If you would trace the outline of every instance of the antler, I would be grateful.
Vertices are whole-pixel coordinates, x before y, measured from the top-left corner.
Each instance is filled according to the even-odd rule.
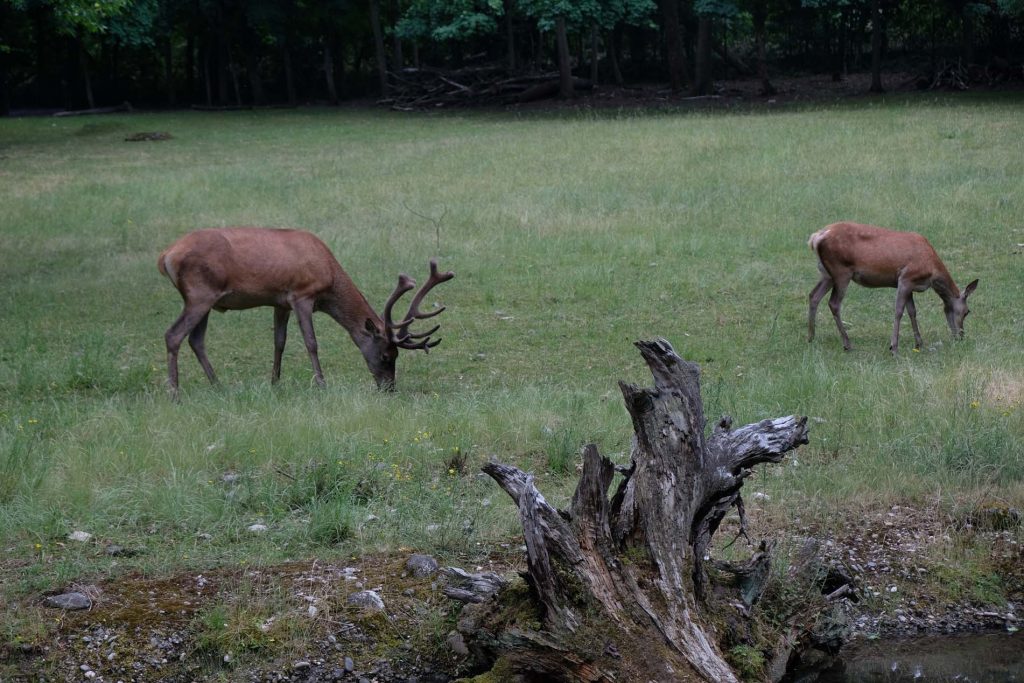
[[[384,310],[384,318],[386,330],[398,347],[411,350],[420,349],[427,351],[440,343],[441,339],[431,341],[429,337],[438,330],[441,325],[436,325],[427,332],[414,334],[409,332],[409,327],[415,320],[431,318],[447,309],[443,306],[434,311],[422,314],[419,310],[419,306],[428,292],[434,287],[453,278],[455,274],[450,271],[443,273],[438,272],[436,259],[430,259],[430,275],[427,281],[414,296],[405,318],[396,324],[392,318],[392,307],[404,293],[415,287],[415,282],[405,274],[400,274],[398,285],[386,303]]]

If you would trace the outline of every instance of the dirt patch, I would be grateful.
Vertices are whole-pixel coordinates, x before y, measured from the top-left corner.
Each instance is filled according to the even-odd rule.
[[[237,567],[181,572],[163,578],[133,574],[89,585],[96,602],[91,610],[70,613],[41,607],[42,595],[29,596],[8,607],[0,653],[0,680],[82,680],[90,670],[98,681],[359,681],[447,681],[470,672],[467,659],[449,640],[460,606],[443,595],[444,578],[437,575],[414,579],[404,566],[408,555],[394,554],[326,562],[316,560],[261,567]],[[1018,520],[1008,528],[978,528],[974,508],[959,515],[930,508],[897,507],[850,516],[827,530],[803,525],[783,533],[769,527],[763,515],[751,532],[782,539],[782,546],[797,549],[813,538],[825,562],[845,568],[843,575],[853,578],[855,592],[838,602],[856,639],[927,633],[946,633],[987,628],[1016,629],[1020,621],[1014,606],[1024,600],[1024,537]],[[483,568],[507,574],[522,570],[524,559],[516,541],[500,554],[451,562],[473,571]],[[346,603],[348,596],[362,590],[374,590],[386,604],[384,612],[370,615]],[[779,551],[776,562],[792,560]],[[7,562],[4,573],[16,570]]]

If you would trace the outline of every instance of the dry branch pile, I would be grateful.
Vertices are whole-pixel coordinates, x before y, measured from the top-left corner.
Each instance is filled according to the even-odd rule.
[[[488,65],[449,70],[425,67],[404,69],[399,72],[389,72],[389,96],[377,102],[399,110],[416,110],[456,106],[499,105],[528,102],[555,96],[558,92],[558,72],[534,74],[514,73],[500,66]],[[587,90],[591,88],[590,82],[582,79],[573,78],[574,89]]]

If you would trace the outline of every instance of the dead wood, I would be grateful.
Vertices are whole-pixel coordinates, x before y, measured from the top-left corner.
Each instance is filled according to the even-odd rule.
[[[122,113],[126,112],[130,113],[133,109],[130,103],[126,101],[119,105],[106,107],[100,107],[78,110],[70,110],[53,113],[54,117],[64,117],[105,114],[114,113]]]
[[[389,97],[377,102],[401,110],[414,110],[456,106],[500,105],[533,101],[555,96],[558,92],[558,73],[517,73],[500,66],[487,65],[450,70],[426,67],[404,69],[398,72],[389,72]],[[573,87],[577,90],[589,90],[593,86],[588,80],[573,78]]]
[[[521,680],[597,681],[648,680],[737,681],[718,644],[726,620],[747,618],[766,586],[773,544],[763,541],[746,563],[710,562],[712,538],[727,512],[735,507],[744,526],[745,514],[740,493],[743,482],[758,464],[781,461],[785,453],[807,442],[806,417],[787,416],[732,429],[727,416],[706,436],[698,366],[680,358],[665,339],[636,343],[655,380],[651,389],[620,382],[620,388],[635,431],[630,468],[619,468],[621,478],[611,498],[608,494],[618,468],[593,445],[584,447],[582,475],[567,511],[553,508],[535,486],[533,475],[494,461],[483,468],[510,496],[518,507],[527,549],[526,596],[507,588],[494,600],[465,608],[460,627],[480,660],[500,660]]]

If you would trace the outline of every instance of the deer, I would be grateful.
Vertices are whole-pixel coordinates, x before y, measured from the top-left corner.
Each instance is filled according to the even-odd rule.
[[[314,311],[324,312],[345,329],[362,354],[379,390],[395,390],[396,360],[400,349],[428,352],[442,341],[430,338],[441,326],[417,334],[410,331],[412,323],[443,313],[445,306],[423,314],[419,308],[425,296],[436,286],[455,277],[453,272],[439,273],[436,260],[429,260],[429,278],[413,297],[406,316],[395,323],[391,309],[405,293],[415,288],[415,280],[403,273],[399,275],[398,284],[386,302],[380,318],[322,240],[305,230],[244,227],[198,229],[180,238],[158,256],[158,269],[179,291],[185,304],[182,313],[165,333],[168,364],[168,382],[172,397],[178,398],[178,350],[186,337],[210,383],[217,385],[217,379],[206,353],[204,342],[210,311],[240,310],[264,306],[274,307],[274,357],[271,383],[278,383],[290,312],[295,312],[318,387],[325,386],[312,319]]]
[[[962,339],[964,332],[964,321],[969,312],[967,300],[979,284],[977,279],[969,283],[961,292],[937,253],[927,239],[918,233],[895,231],[875,226],[839,221],[811,234],[807,245],[817,254],[821,279],[809,294],[808,343],[814,340],[816,311],[821,300],[828,291],[832,292],[828,303],[846,351],[851,350],[851,343],[841,317],[841,306],[847,287],[851,280],[865,287],[889,287],[897,289],[894,326],[889,349],[895,356],[898,352],[900,326],[904,309],[909,313],[915,339],[915,350],[921,349],[922,341],[917,321],[913,293],[933,289],[943,302],[945,315],[954,339]]]

